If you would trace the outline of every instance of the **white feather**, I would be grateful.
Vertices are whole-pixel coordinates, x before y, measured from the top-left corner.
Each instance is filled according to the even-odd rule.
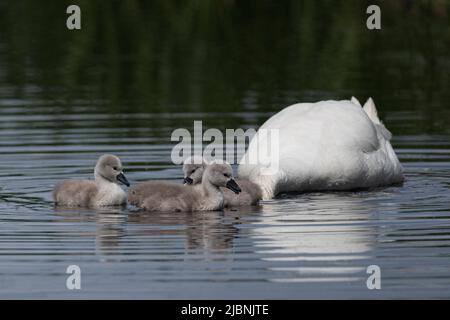
[[[300,103],[285,108],[266,121],[252,140],[246,153],[239,164],[239,177],[247,179],[260,185],[264,199],[269,199],[282,192],[326,190],[344,190],[382,186],[403,181],[402,167],[389,141],[391,134],[378,119],[375,106],[370,98],[363,108],[354,101],[323,101],[315,103]],[[261,170],[275,163],[249,163],[243,159],[257,159],[258,151],[267,151],[268,138],[260,133],[262,129],[278,130],[279,136],[278,148],[279,154],[277,171],[268,175]]]

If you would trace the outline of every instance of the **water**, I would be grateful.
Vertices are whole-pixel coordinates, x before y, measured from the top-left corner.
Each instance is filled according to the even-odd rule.
[[[135,10],[139,2],[127,1],[126,11],[85,3],[89,15],[99,14],[96,23],[98,44],[92,48],[92,25],[85,24],[85,31],[75,34],[58,27],[65,16],[45,20],[45,13],[57,17],[64,6],[54,4],[42,13],[31,0],[21,4],[1,8],[0,20],[5,37],[0,38],[0,298],[410,298],[450,298],[450,145],[448,77],[450,73],[448,6],[429,6],[427,1],[409,8],[396,5],[383,7],[386,24],[381,34],[375,35],[358,28],[360,7],[340,4],[330,11],[326,1],[314,10],[307,1],[300,7],[295,0],[282,5],[270,1],[248,4],[220,1],[215,5],[167,12],[161,4]],[[50,190],[57,181],[69,178],[90,178],[97,157],[106,151],[122,158],[128,179],[133,183],[153,179],[168,179],[181,182],[181,168],[170,163],[171,133],[176,128],[192,128],[194,120],[202,120],[205,128],[256,128],[274,112],[294,102],[373,95],[385,125],[395,134],[392,143],[405,169],[405,184],[363,192],[312,193],[282,196],[256,207],[205,213],[143,214],[130,209],[80,210],[54,209]],[[66,290],[66,268],[74,263],[82,270],[82,290]],[[381,267],[382,290],[367,290],[367,269],[371,264]],[[163,27],[176,15],[185,27],[169,25],[165,33],[131,33],[127,31]],[[321,10],[335,22],[327,27],[314,17]],[[141,22],[133,18],[137,11],[154,17]],[[210,19],[212,10],[221,9],[223,20]],[[197,28],[190,16],[205,18]],[[113,15],[116,25],[103,25]],[[334,41],[337,32],[345,42]],[[37,28],[23,27],[40,21]],[[265,27],[268,19],[273,22],[270,30]],[[322,48],[318,35],[327,40]],[[255,12],[252,20],[247,19],[249,11]],[[402,14],[409,19],[392,20]]]

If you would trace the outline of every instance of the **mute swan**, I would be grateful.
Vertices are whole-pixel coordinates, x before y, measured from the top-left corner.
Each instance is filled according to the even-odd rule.
[[[104,154],[98,160],[94,172],[95,180],[66,180],[56,185],[53,192],[54,201],[56,205],[72,207],[99,207],[106,206],[121,205],[126,203],[126,194],[118,185],[119,182],[129,187],[129,183],[122,171],[122,165],[120,160],[116,155]]]
[[[203,176],[202,183],[198,187],[188,188],[180,184],[165,182],[150,181],[138,184],[129,191],[128,196],[128,202],[147,211],[211,211],[223,209],[224,201],[223,194],[220,187],[225,187],[237,194],[242,191],[233,178],[232,167],[228,164],[224,164],[212,163],[206,167]]]
[[[247,180],[235,179],[242,191],[237,195],[228,189],[222,188],[224,199],[224,207],[232,207],[241,206],[256,205],[262,197],[261,189],[254,183]],[[184,183],[188,185],[196,185],[202,182],[203,173],[208,164],[206,160],[202,157],[194,156],[186,159],[183,164]]]
[[[300,103],[289,106],[268,119],[260,128],[250,143],[247,151],[239,165],[239,177],[248,179],[261,187],[264,199],[269,199],[283,192],[319,191],[324,190],[347,190],[383,186],[402,182],[404,178],[402,167],[390,143],[391,134],[379,120],[374,102],[370,97],[362,108],[357,98],[352,97],[351,101],[347,100],[337,101],[323,101],[315,103]],[[268,143],[271,136],[266,130],[274,130],[278,132],[278,141],[270,147]],[[261,153],[275,156],[269,161],[258,160],[251,162],[252,157],[256,160]],[[278,155],[268,152],[273,146],[278,147]],[[263,171],[273,167],[275,170]]]

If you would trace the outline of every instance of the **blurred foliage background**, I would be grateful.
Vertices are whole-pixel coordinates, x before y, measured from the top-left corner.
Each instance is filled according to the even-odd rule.
[[[203,111],[275,111],[294,102],[346,98],[354,95],[364,100],[371,95],[381,110],[420,110],[436,121],[449,121],[450,27],[450,2],[445,0],[398,0],[386,1],[336,0],[289,0],[285,1],[267,0],[132,0],[118,1],[92,0],[52,1],[19,0],[0,2],[0,83],[2,96],[24,99],[55,99],[70,106],[73,99],[86,99],[103,111],[116,112]],[[371,4],[380,4],[382,16],[382,30],[371,31],[366,28],[366,7]],[[71,4],[80,5],[82,13],[82,30],[74,31],[66,29],[66,7]]]

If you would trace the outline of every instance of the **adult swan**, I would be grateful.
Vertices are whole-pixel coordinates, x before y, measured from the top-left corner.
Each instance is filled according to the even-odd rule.
[[[332,190],[348,190],[383,186],[402,182],[404,178],[402,167],[389,141],[392,135],[379,120],[374,102],[370,97],[363,107],[353,96],[351,100],[333,101],[323,101],[315,103],[299,103],[287,107],[270,118],[262,125],[250,143],[247,151],[239,164],[239,178],[247,179],[259,185],[263,193],[263,199],[267,200],[283,192],[294,192]],[[270,161],[261,160],[261,154],[269,154]],[[272,139],[278,135],[277,139]]]

